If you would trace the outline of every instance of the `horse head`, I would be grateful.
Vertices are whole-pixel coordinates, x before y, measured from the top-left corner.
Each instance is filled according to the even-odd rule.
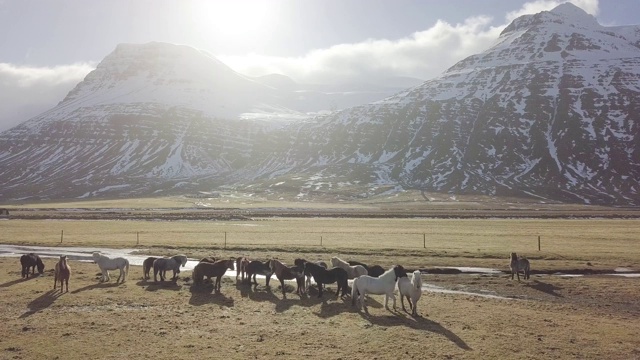
[[[41,259],[38,256],[37,261],[37,263],[36,263],[39,274],[43,274],[45,266]]]
[[[395,265],[393,268],[396,278],[396,282],[398,279],[399,278],[404,277],[408,277],[407,271],[406,270],[403,266],[399,265]]]
[[[98,252],[93,252],[92,256],[94,260],[94,263],[98,263],[96,262],[103,256]]]
[[[518,258],[516,253],[515,252],[511,252],[511,261],[517,261]]]

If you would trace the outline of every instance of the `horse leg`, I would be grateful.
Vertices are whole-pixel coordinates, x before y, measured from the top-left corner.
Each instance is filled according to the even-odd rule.
[[[401,294],[400,296],[401,300],[401,304],[402,308],[403,311],[407,312],[404,304],[404,299],[405,295]]]
[[[57,286],[58,276],[58,275],[56,272],[54,275],[54,287],[53,289],[55,290]]]
[[[281,282],[281,287],[283,295],[283,299],[287,298],[286,297],[285,287],[284,280],[283,278],[279,278],[280,284]]]
[[[417,299],[413,299],[412,297],[411,303],[413,303],[412,310],[412,314],[415,318],[416,317],[418,316],[417,311]]]
[[[516,272],[518,282],[520,282],[519,270],[517,271]]]

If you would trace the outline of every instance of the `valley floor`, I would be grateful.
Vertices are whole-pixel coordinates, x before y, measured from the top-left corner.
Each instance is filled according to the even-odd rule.
[[[0,305],[3,309],[0,318],[0,359],[63,358],[67,359],[178,358],[296,358],[307,357],[331,359],[464,358],[556,359],[561,358],[602,359],[632,359],[640,357],[640,278],[605,276],[566,277],[535,275],[529,280],[519,282],[504,275],[423,275],[424,282],[432,288],[460,291],[452,293],[425,291],[418,306],[419,317],[413,318],[401,310],[399,298],[396,311],[384,310],[383,296],[373,295],[367,299],[369,314],[351,306],[350,298],[338,299],[329,291],[321,301],[313,288],[309,297],[299,297],[287,286],[287,299],[283,297],[277,281],[273,278],[269,289],[262,283],[256,287],[240,283],[233,278],[224,278],[220,294],[213,292],[211,286],[200,288],[192,286],[188,271],[175,283],[156,284],[142,280],[140,267],[132,267],[127,282],[99,284],[96,264],[71,261],[72,274],[69,293],[60,294],[53,290],[53,259],[45,259],[46,269],[44,275],[26,280],[21,279],[18,258],[0,258]]]

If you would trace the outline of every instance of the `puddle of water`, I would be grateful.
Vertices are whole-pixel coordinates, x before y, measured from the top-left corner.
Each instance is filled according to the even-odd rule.
[[[510,300],[514,300],[513,298],[509,298],[487,293],[483,293],[490,291],[485,290],[481,293],[477,293],[457,290],[452,290],[430,284],[423,284],[422,288],[423,292],[428,292],[449,294],[466,295],[474,296],[493,299]]]
[[[443,268],[452,269],[456,269],[462,272],[463,273],[471,273],[490,274],[500,274],[504,273],[500,270],[490,268],[474,267],[441,267]]]
[[[624,277],[629,278],[640,278],[640,273],[618,273],[614,274],[610,274],[608,275]]]
[[[130,265],[141,266],[148,255],[137,255],[132,253],[141,249],[118,249],[100,248],[78,247],[50,247],[30,246],[8,245],[1,244],[0,247],[0,257],[17,257],[32,252],[44,258],[57,258],[62,255],[66,255],[72,260],[87,262],[93,262],[92,253],[98,252],[111,258],[118,257],[123,257],[130,261]],[[194,259],[189,259],[184,267],[180,271],[191,271],[199,261]],[[235,277],[235,271],[227,270],[227,276],[232,272]]]

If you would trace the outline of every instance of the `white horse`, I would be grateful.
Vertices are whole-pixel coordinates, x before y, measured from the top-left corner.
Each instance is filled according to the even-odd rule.
[[[129,269],[129,262],[126,258],[120,257],[114,258],[112,259],[99,253],[100,252],[94,252],[92,255],[95,263],[98,265],[102,273],[101,282],[110,281],[109,270],[114,270],[119,269],[120,273],[116,282],[117,284],[122,277],[122,283],[124,283]]]
[[[177,281],[177,276],[180,272],[180,266],[185,267],[188,258],[184,255],[176,255],[170,258],[160,258],[156,259],[153,263],[154,275],[154,282],[157,282],[157,276],[159,272],[161,281],[165,281],[165,275],[167,270],[172,270],[173,274],[172,281]]]
[[[407,277],[400,277],[397,282],[399,293],[400,293],[402,309],[406,312],[406,309],[404,303],[404,298],[406,295],[410,307],[412,311],[412,316],[417,316],[417,302],[420,298],[422,294],[422,279],[420,270],[415,270],[411,280]]]
[[[347,262],[337,257],[332,257],[331,260],[332,267],[338,267],[342,268],[346,271],[348,275],[348,279],[354,279],[360,276],[364,275],[368,275],[368,271],[364,266],[360,265],[356,265],[352,266]]]
[[[360,276],[354,279],[352,286],[352,305],[356,303],[356,298],[358,298],[358,308],[363,307],[366,312],[367,309],[364,303],[364,298],[367,293],[376,294],[378,295],[385,294],[385,299],[384,303],[385,309],[389,310],[388,305],[388,299],[393,298],[393,308],[396,309],[396,300],[394,292],[398,278],[407,276],[406,270],[401,265],[395,265],[377,278],[366,275]]]

